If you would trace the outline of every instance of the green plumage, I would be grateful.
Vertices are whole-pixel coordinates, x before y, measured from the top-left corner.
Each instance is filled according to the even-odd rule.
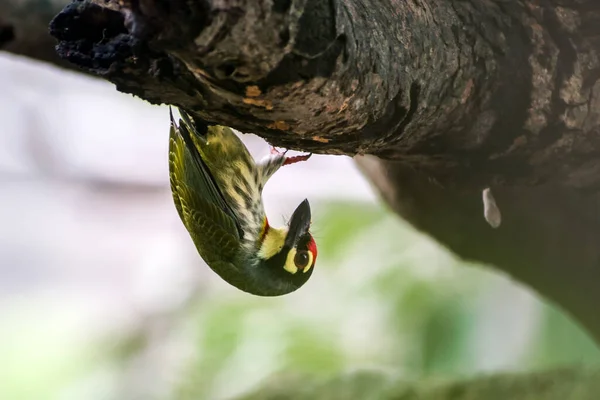
[[[311,273],[295,276],[284,270],[287,254],[296,242],[285,245],[283,241],[275,243],[275,252],[262,258],[260,251],[267,223],[262,200],[262,188],[271,175],[284,164],[285,155],[274,155],[257,164],[241,141],[230,128],[215,125],[207,126],[194,120],[181,109],[181,119],[178,127],[171,114],[169,153],[170,182],[175,206],[200,255],[210,267],[226,281],[242,290],[258,295],[269,296],[285,294],[295,290],[308,279]],[[283,231],[270,228],[275,231],[287,233],[287,228]],[[307,240],[307,230],[302,237]]]
[[[188,231],[200,255],[212,269],[228,281],[241,281],[238,269],[235,265],[238,257],[240,237],[237,225],[231,215],[222,210],[227,209],[221,194],[209,175],[205,170],[206,166],[201,159],[193,154],[188,146],[181,131],[171,125],[169,153],[170,181],[175,206],[184,225]],[[183,134],[190,134],[186,130]]]

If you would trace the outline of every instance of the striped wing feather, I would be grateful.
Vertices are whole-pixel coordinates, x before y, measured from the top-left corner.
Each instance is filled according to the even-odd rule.
[[[231,280],[236,272],[235,262],[239,248],[239,237],[238,228],[233,218],[221,209],[218,199],[223,201],[210,178],[202,168],[206,168],[194,158],[193,153],[194,149],[189,149],[185,140],[178,130],[172,126],[171,131],[169,154],[170,181],[174,202],[179,215],[193,240],[200,254],[210,267],[223,277]]]

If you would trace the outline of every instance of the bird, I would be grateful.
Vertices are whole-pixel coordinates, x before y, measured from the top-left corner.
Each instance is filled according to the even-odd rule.
[[[169,169],[170,185],[175,207],[199,254],[209,267],[229,284],[245,292],[258,296],[280,296],[293,292],[305,284],[313,273],[317,257],[317,245],[310,231],[312,221],[310,204],[306,198],[297,206],[286,226],[278,228],[270,225],[265,212],[262,196],[263,188],[269,179],[280,167],[307,160],[311,154],[289,157],[273,147],[268,155],[260,161],[255,161],[244,144],[231,128],[220,125],[211,125],[199,119],[195,119],[182,108],[178,107],[180,117],[178,125],[170,108]]]

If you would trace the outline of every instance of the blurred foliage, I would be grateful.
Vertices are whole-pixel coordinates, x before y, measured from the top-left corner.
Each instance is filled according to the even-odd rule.
[[[600,357],[600,349],[590,337],[577,325],[571,322],[564,313],[561,313],[557,308],[547,307],[544,314],[544,319],[537,338],[533,343],[530,361],[531,363],[550,367],[559,366],[567,360],[583,364],[597,364]]]
[[[385,399],[377,390],[395,390],[401,399],[471,399],[461,384],[452,389],[453,396],[438,395],[423,386],[413,387],[398,383],[424,378],[436,380],[472,377],[482,372],[507,371],[530,371],[569,364],[600,365],[600,351],[580,328],[555,308],[536,298],[525,288],[484,266],[468,264],[456,259],[446,250],[381,208],[370,204],[334,203],[314,206],[315,213],[313,230],[319,246],[317,267],[311,281],[298,292],[279,298],[257,298],[234,290],[223,283],[218,283],[197,302],[182,312],[171,328],[175,333],[165,341],[187,342],[179,367],[169,373],[159,369],[156,381],[169,374],[163,398],[182,400],[209,400],[235,397],[273,381],[283,385],[285,395],[253,398],[268,399],[319,399],[309,394],[326,386],[348,390],[355,397],[344,397],[342,391],[325,399]],[[118,400],[133,398],[118,391],[130,381],[125,375],[128,362],[157,341],[133,340],[136,346],[122,346],[128,354],[121,354],[89,341],[74,342],[68,334],[50,336],[40,325],[26,326],[6,337],[0,332],[0,352],[5,358],[0,367],[0,399],[63,399],[83,378],[89,386],[103,390],[76,391],[78,400]],[[477,382],[487,399],[503,399],[500,388],[509,380],[525,391],[527,385],[519,378],[501,378]],[[380,372],[344,380],[348,372],[362,368],[377,368]],[[565,374],[565,394],[578,385],[578,376]],[[545,390],[560,374],[541,377],[539,390]],[[582,374],[583,385],[594,383],[598,376]],[[287,381],[286,374],[292,372],[303,377],[301,381]],[[138,368],[156,367],[143,362],[134,365]],[[88,357],[91,348],[103,356]],[[159,384],[153,379],[145,379],[144,385]],[[555,399],[588,399],[582,396]],[[524,395],[514,399],[530,399]]]
[[[333,379],[322,381],[316,381],[305,377],[287,378],[279,381],[275,380],[270,384],[253,393],[240,397],[239,400],[509,400],[596,400],[600,391],[600,369],[591,369],[571,368],[538,373],[518,374],[501,374],[456,382],[430,382],[426,380],[415,384],[402,381],[381,373],[363,371],[342,375]]]
[[[583,362],[600,365],[600,351],[579,327],[552,307],[526,293],[522,298],[533,306],[514,309],[514,315],[523,314],[515,323],[531,318],[538,321],[525,330],[524,344],[504,345],[499,349],[489,346],[473,346],[478,342],[493,344],[506,337],[501,330],[492,338],[483,336],[478,326],[483,318],[493,319],[497,308],[506,308],[500,301],[526,289],[482,266],[467,265],[385,211],[370,205],[342,203],[319,207],[320,214],[315,217],[315,232],[319,246],[318,271],[307,286],[298,293],[283,299],[258,300],[239,297],[211,305],[210,317],[198,324],[203,339],[193,362],[185,369],[206,377],[201,380],[187,380],[187,396],[174,396],[177,400],[228,398],[290,371],[307,374],[306,382],[331,377],[365,365],[381,367],[392,374],[410,379],[427,377],[456,378],[476,375],[487,357],[509,359],[494,370],[535,370],[553,366]],[[499,298],[482,307],[481,300],[491,288],[500,293]],[[315,306],[297,314],[293,303],[308,304]],[[257,351],[245,357],[239,354],[249,347]],[[259,320],[249,328],[244,322],[255,317]],[[300,389],[303,385],[299,383],[289,388]],[[245,367],[239,367],[243,359],[249,364]],[[357,396],[354,387],[355,398],[378,398]],[[208,332],[213,341],[205,340]],[[512,326],[500,326],[509,331]],[[231,342],[234,331],[236,342]]]

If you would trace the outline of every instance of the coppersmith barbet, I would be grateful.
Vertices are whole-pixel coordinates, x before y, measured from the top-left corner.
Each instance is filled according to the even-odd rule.
[[[304,200],[295,210],[287,226],[280,228],[270,227],[265,213],[262,198],[262,190],[267,181],[281,166],[308,159],[309,155],[290,157],[275,150],[257,164],[243,143],[229,127],[210,125],[194,119],[183,110],[179,109],[181,117],[178,127],[171,112],[169,159],[170,183],[176,208],[200,255],[212,270],[227,282],[241,290],[258,296],[277,296],[293,292],[307,282],[312,273],[317,256],[316,243],[309,230],[311,222],[311,210],[308,200]]]

